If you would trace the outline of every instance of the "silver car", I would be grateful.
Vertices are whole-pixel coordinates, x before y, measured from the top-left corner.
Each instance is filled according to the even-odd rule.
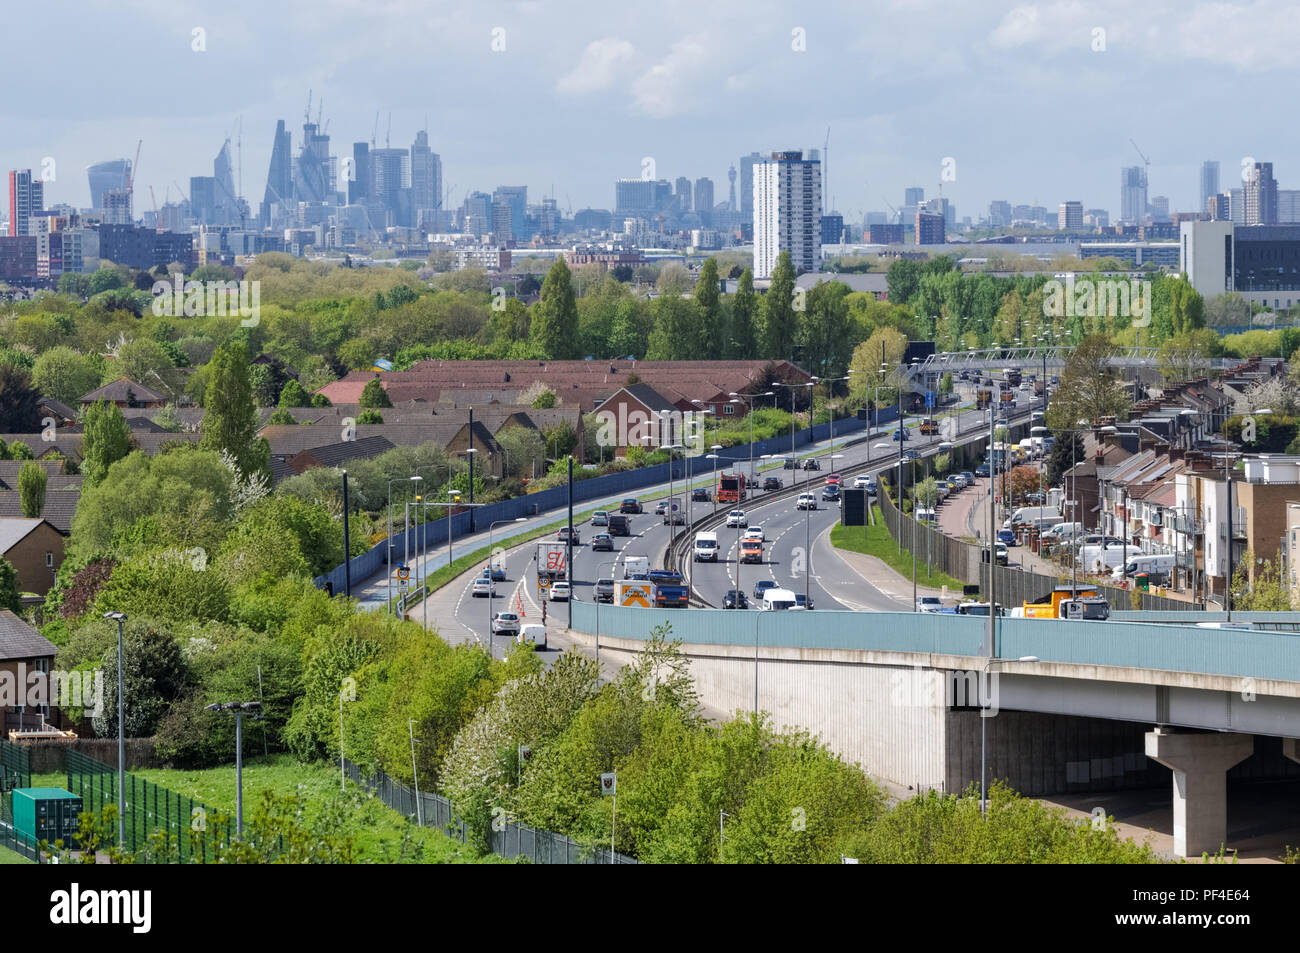
[[[509,634],[518,635],[520,631],[520,621],[518,613],[503,611],[494,614],[491,624],[491,631],[493,635]]]

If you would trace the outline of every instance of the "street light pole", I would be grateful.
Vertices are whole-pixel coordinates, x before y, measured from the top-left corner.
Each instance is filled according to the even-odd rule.
[[[408,719],[408,729],[410,737],[413,777],[417,814],[417,825],[423,828],[422,801],[418,785],[418,774],[416,762],[415,746],[413,730],[414,719]]]
[[[494,521],[489,525],[488,586],[488,647],[490,656],[494,655],[494,634],[492,626],[493,615],[492,610],[492,602],[494,595],[495,583],[492,575],[494,552],[492,541],[492,536],[495,526],[510,523],[517,523],[527,521],[523,516],[518,518]],[[428,593],[425,593],[427,606]]]
[[[109,612],[104,614],[104,619],[116,620],[118,629],[117,652],[117,683],[118,721],[118,810],[119,834],[118,843],[120,848],[125,849],[124,826],[125,809],[124,782],[125,769],[124,726],[123,626],[127,616],[120,612]]]

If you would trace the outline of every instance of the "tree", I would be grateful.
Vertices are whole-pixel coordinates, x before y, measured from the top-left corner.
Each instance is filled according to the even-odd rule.
[[[126,737],[147,737],[153,734],[171,702],[181,694],[186,678],[186,669],[179,644],[167,626],[155,620],[131,616],[125,624],[123,634],[124,725]],[[104,669],[104,701],[93,721],[97,734],[102,737],[115,735],[117,730],[117,655],[115,638],[112,650],[106,652],[102,662]]]
[[[378,409],[370,408],[362,411],[358,416],[356,422],[363,425],[378,424],[382,424],[384,421],[382,414]]]
[[[94,360],[64,345],[60,345],[45,351],[36,359],[32,372],[33,383],[44,396],[72,406],[80,397],[97,388],[102,380],[101,370]]]
[[[1288,611],[1292,609],[1290,589],[1277,564],[1272,559],[1259,559],[1252,550],[1248,549],[1234,573],[1232,603],[1234,608],[1244,611]],[[1250,578],[1250,568],[1254,566],[1254,579]]]
[[[535,465],[544,463],[546,451],[544,441],[538,432],[529,428],[512,426],[495,435],[495,439],[505,452],[506,461],[505,476],[511,476],[531,474]]]
[[[751,268],[745,268],[740,275],[736,293],[733,298],[730,328],[730,338],[726,356],[736,360],[748,360],[756,357],[756,320],[758,307],[753,285],[753,273]]]
[[[117,269],[110,266],[102,266],[89,276],[89,291],[92,296],[107,291],[117,290],[125,287],[125,282]]]
[[[859,406],[875,401],[878,387],[882,406],[892,403],[897,393],[894,372],[903,359],[908,342],[907,337],[893,327],[880,327],[866,340],[855,348],[850,362],[851,378],[849,382],[851,401]],[[882,372],[882,363],[888,367]]]
[[[204,404],[205,412],[201,424],[200,449],[230,452],[245,475],[269,470],[269,446],[265,439],[257,438],[258,414],[252,396],[249,378],[247,353],[242,342],[231,340],[219,347],[208,366],[209,372]]]
[[[795,273],[788,250],[782,251],[772,274],[771,281],[767,295],[762,332],[762,356],[771,360],[792,359],[798,320],[795,313]]]
[[[297,407],[306,407],[311,405],[311,397],[298,381],[291,378],[285,384],[280,393],[278,404],[280,408]]]
[[[931,508],[937,500],[939,493],[936,480],[932,477],[927,477],[913,487],[913,494],[915,502],[922,508]]]
[[[81,447],[82,462],[81,471],[89,485],[94,486],[103,480],[112,464],[127,456],[131,450],[131,436],[129,427],[121,410],[115,403],[107,403],[101,398],[88,408],[83,419],[83,437]]]
[[[384,388],[381,378],[377,375],[368,381],[364,387],[359,399],[359,406],[366,409],[391,408],[393,405]]]
[[[1206,376],[1210,369],[1210,358],[1222,353],[1222,346],[1218,334],[1208,328],[1199,328],[1167,337],[1160,347],[1159,356],[1161,373],[1166,382],[1181,382],[1193,380]]]
[[[888,298],[891,303],[902,304],[909,302],[916,293],[919,287],[921,272],[921,267],[919,263],[911,259],[899,258],[891,263],[887,272],[887,280]]]
[[[1124,417],[1132,404],[1130,391],[1118,378],[1107,362],[1114,350],[1104,335],[1092,335],[1081,341],[1068,358],[1060,380],[1060,385],[1049,406],[1047,413],[1047,424],[1054,430],[1073,430],[1081,419],[1091,423],[1106,416]]]
[[[1045,479],[1048,486],[1059,486],[1065,478],[1065,473],[1084,459],[1084,452],[1082,436],[1076,432],[1057,432],[1051,451],[1047,455],[1045,467]],[[1067,495],[1073,488],[1067,487]]]
[[[0,432],[11,433],[32,433],[39,430],[40,413],[38,404],[41,394],[34,388],[30,372],[10,365],[0,365]]]
[[[698,309],[675,293],[659,296],[655,303],[656,324],[649,340],[646,356],[647,360],[686,360],[699,357],[703,353],[704,343],[701,319]]]
[[[158,379],[163,382],[166,389],[174,393],[178,388],[180,381],[172,355],[159,342],[147,337],[139,337],[124,345],[119,352],[117,362],[118,374],[140,383],[157,387]]]
[[[28,460],[20,469],[18,479],[21,507],[24,517],[31,519],[39,518],[43,513],[46,495],[47,475],[45,467],[33,460]]]
[[[578,358],[577,350],[579,323],[578,312],[571,281],[571,273],[563,259],[559,257],[549,271],[543,283],[539,299],[533,308],[530,331],[533,342],[552,360]]]
[[[1025,465],[1013,467],[1011,471],[1011,491],[1014,499],[1023,499],[1028,493],[1037,492],[1042,488],[1041,477],[1037,467]]]
[[[726,334],[721,326],[720,282],[716,259],[710,257],[704,263],[694,290],[694,302],[699,313],[701,322],[701,331],[706,341],[722,343]]]
[[[2,556],[0,556],[0,609],[8,609],[16,614],[21,611],[20,593],[18,588],[17,573],[12,564]]]

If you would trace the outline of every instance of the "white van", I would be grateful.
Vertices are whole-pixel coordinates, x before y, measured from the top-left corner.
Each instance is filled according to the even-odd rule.
[[[1105,548],[1093,546],[1086,546],[1081,549],[1080,562],[1085,571],[1096,573],[1111,571],[1124,565],[1125,559],[1125,547],[1113,545]],[[1137,552],[1136,547],[1129,546],[1127,553],[1131,556]]]
[[[700,532],[695,535],[693,550],[693,557],[695,561],[717,561],[719,549],[716,532]]]
[[[1020,524],[1028,524],[1051,517],[1059,522],[1060,514],[1053,506],[1039,506],[1037,507],[1022,507],[1015,510],[1010,517],[1003,525],[1003,529],[1011,529]]]
[[[529,623],[521,626],[519,634],[517,638],[520,643],[532,645],[543,650],[547,648],[547,639],[545,626],[537,623]]]
[[[915,512],[916,521],[925,524],[937,525],[937,520],[934,508],[918,507]]]
[[[777,610],[790,610],[796,608],[797,601],[794,593],[788,589],[770,588],[763,593],[763,609],[768,611]]]
[[[1057,522],[1048,529],[1044,535],[1049,537],[1058,542],[1067,542],[1072,540],[1081,534],[1082,530],[1081,524],[1077,522],[1073,522],[1065,523]]]
[[[1115,568],[1112,574],[1114,581],[1121,581],[1126,577],[1131,578],[1140,573],[1165,576],[1171,573],[1174,567],[1175,559],[1174,554],[1159,554],[1155,555],[1132,555],[1127,564]]]

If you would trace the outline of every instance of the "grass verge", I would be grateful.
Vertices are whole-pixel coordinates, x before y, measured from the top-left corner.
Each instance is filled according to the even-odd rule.
[[[897,543],[890,534],[879,513],[877,506],[873,505],[872,509],[876,524],[865,528],[844,526],[840,523],[831,529],[830,542],[837,548],[877,557],[905,579],[911,579],[913,565],[911,551],[905,548],[900,551]],[[946,586],[960,595],[964,582],[938,571],[926,572],[925,553],[918,553],[916,566],[918,586],[937,589]]]

